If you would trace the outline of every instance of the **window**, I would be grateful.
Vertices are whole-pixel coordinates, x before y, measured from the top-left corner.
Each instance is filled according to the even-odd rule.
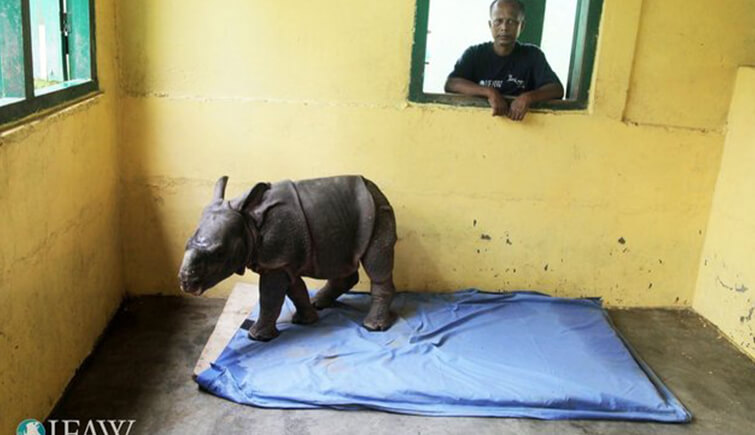
[[[97,90],[95,60],[93,0],[0,0],[0,124],[21,118],[28,115]]]
[[[416,102],[424,102],[487,106],[487,102],[478,98],[444,94],[444,84],[456,61],[468,46],[491,40],[488,24],[490,0],[417,0],[415,31],[409,99]],[[564,84],[566,93],[565,101],[541,103],[535,107],[561,109],[585,109],[587,105],[602,5],[602,0],[524,0],[526,11],[526,24],[519,40],[537,45],[543,50],[549,63]]]

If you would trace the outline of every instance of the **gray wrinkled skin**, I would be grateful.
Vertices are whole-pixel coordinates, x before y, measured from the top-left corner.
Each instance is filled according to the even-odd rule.
[[[199,295],[234,273],[243,274],[246,267],[260,274],[260,316],[248,333],[252,339],[266,341],[275,338],[279,333],[275,325],[286,295],[291,299],[297,311],[293,322],[308,324],[318,320],[317,310],[331,306],[338,296],[351,289],[358,281],[358,266],[362,264],[371,281],[372,305],[363,323],[368,330],[387,330],[395,319],[389,308],[395,291],[392,275],[396,229],[393,209],[375,184],[360,176],[339,176],[293,182],[259,183],[244,194],[230,200],[223,199],[228,177],[221,177],[216,183],[212,200],[203,212],[197,230],[188,241],[178,277],[184,292]],[[328,280],[311,302],[302,276]]]

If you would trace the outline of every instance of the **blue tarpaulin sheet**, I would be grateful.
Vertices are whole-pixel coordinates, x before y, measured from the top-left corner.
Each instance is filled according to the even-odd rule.
[[[320,311],[320,320],[314,325],[291,324],[294,307],[287,299],[277,324],[282,334],[271,342],[254,342],[241,327],[215,362],[196,379],[204,390],[235,402],[262,407],[297,409],[311,408],[372,409],[417,415],[523,417],[546,419],[608,419],[689,422],[691,415],[619,335],[598,299],[565,299],[530,292],[492,293],[468,290],[450,294],[398,293],[391,308],[399,315],[395,325],[385,332],[369,332],[360,325],[370,305],[369,294],[348,293],[340,297],[335,307]],[[258,316],[256,308],[243,326],[247,326]]]

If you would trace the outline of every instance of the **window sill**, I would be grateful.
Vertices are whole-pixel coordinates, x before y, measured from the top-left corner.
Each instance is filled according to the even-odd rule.
[[[40,93],[31,100],[23,99],[0,107],[0,132],[14,128],[22,124],[57,113],[85,100],[92,98],[102,93],[96,81],[87,81],[71,86],[70,84],[54,91],[45,88],[46,93]]]
[[[47,118],[54,117],[62,113],[70,110],[74,110],[78,107],[86,104],[104,94],[103,90],[95,89],[76,97],[62,102],[50,107],[41,109],[37,111],[16,119],[7,121],[0,121],[0,135],[5,135],[15,130],[19,129],[36,122],[39,122]],[[0,107],[1,111],[5,107]],[[5,115],[3,112],[3,119]]]
[[[421,103],[438,104],[452,106],[489,108],[490,106],[485,98],[456,94],[445,94],[423,93],[409,99],[410,103]],[[561,111],[584,111],[587,107],[586,103],[576,100],[554,100],[550,101],[536,103],[531,106],[531,109],[536,112]],[[512,101],[515,97],[506,96],[507,101]]]

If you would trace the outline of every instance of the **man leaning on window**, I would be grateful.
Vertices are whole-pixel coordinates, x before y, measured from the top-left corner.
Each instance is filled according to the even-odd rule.
[[[507,116],[511,119],[517,121],[523,120],[532,103],[563,98],[564,92],[563,86],[547,62],[544,54],[537,46],[518,42],[519,36],[524,27],[525,11],[523,3],[518,0],[494,0],[490,7],[490,17],[489,26],[494,41],[473,46],[467,49],[457,62],[445,85],[445,91],[487,98],[491,106],[493,116]],[[516,97],[509,104],[503,95]]]

